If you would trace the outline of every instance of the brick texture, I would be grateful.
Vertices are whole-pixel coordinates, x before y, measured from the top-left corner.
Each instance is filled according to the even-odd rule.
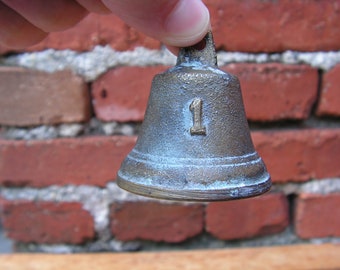
[[[94,137],[74,139],[63,139],[40,141],[12,141],[0,140],[0,183],[13,186],[28,185],[39,187],[55,184],[59,185],[72,184],[85,184],[103,186],[109,181],[115,179],[116,173],[123,159],[132,148],[135,142],[136,137],[113,136],[115,137]],[[274,182],[305,181],[315,178],[340,177],[340,169],[338,159],[340,151],[340,129],[308,129],[306,130],[295,130],[264,132],[259,131],[251,133],[257,150],[264,160]]]
[[[158,66],[156,67],[119,67],[109,71],[99,78],[93,83],[93,96],[95,113],[98,118],[104,121],[142,121],[143,119],[150,90],[153,77],[158,73],[163,71],[167,68],[162,66]]]
[[[254,121],[271,121],[287,119],[305,119],[309,116],[311,109],[317,98],[318,76],[317,70],[305,65],[262,64],[232,64],[221,68],[237,76],[240,80],[246,113],[248,119]]]
[[[315,178],[319,179],[323,178],[340,176],[339,156],[340,154],[340,129],[309,129],[305,130],[293,130],[269,132],[255,132],[251,134],[256,148],[259,153],[264,160],[274,182],[301,181],[306,181]]]
[[[46,48],[69,49],[82,50],[80,51],[92,49],[96,45],[109,45],[113,48],[120,51],[132,49],[138,46],[141,46],[153,49],[159,48],[160,44],[159,42],[142,34],[124,23],[124,22],[114,15],[106,15],[90,14],[76,26],[66,31],[53,33],[42,43],[32,47],[30,50],[37,50]]]
[[[248,119],[254,121],[271,121],[287,119],[305,119],[309,116],[312,106],[316,101],[317,96],[318,76],[317,70],[304,65],[262,64],[232,64],[221,68],[239,77],[244,98],[245,108]],[[163,71],[168,67],[158,66],[156,67],[122,67],[110,70],[93,83],[93,90],[94,108],[96,116],[103,121],[142,121],[143,119],[151,86],[152,79],[154,75]]]
[[[57,72],[52,74],[20,68],[12,67],[0,67],[0,97],[0,124],[18,126],[27,126],[43,124],[52,124],[87,121],[90,116],[90,97],[87,86],[81,78],[68,71]]]
[[[156,49],[160,47],[160,42],[144,35],[124,23],[124,22],[114,15],[108,15],[90,14],[88,16],[75,26],[67,30],[58,32],[54,32],[41,42],[33,46],[26,49],[28,51],[38,51],[50,48],[61,50],[62,49],[70,49],[80,51],[92,50],[97,45],[109,45],[113,48],[120,51],[132,49],[138,46],[148,47],[146,48]],[[11,51],[10,48],[0,47],[0,53],[5,53]]]
[[[326,1],[300,0],[292,1],[288,0],[274,1],[250,0],[227,0],[223,1],[217,0],[205,0],[210,10],[213,29],[216,43],[219,48],[223,48],[228,51],[273,52],[289,50],[306,51],[340,50],[340,14],[339,10],[340,0],[334,0]]]
[[[264,195],[259,197],[248,199],[232,201],[211,203],[207,206],[206,213],[206,230],[214,236],[220,239],[227,240],[249,238],[257,236],[277,233],[283,231],[289,223],[288,210],[286,197],[280,193],[271,193],[273,194]]]
[[[302,194],[298,197],[295,212],[295,230],[297,235],[302,238],[314,238],[335,236],[340,237],[340,193],[335,193],[333,194],[322,195],[320,194]]]
[[[62,243],[79,244],[83,243],[94,238],[95,236],[93,219],[89,213],[83,209],[79,203],[65,203],[21,201],[10,201],[2,200],[2,222],[7,236],[16,241],[52,244]]]
[[[340,178],[340,129],[337,123],[340,116],[340,64],[322,73],[311,66],[300,64],[289,65],[278,63],[233,63],[220,68],[237,76],[240,80],[247,118],[258,129],[251,133],[255,147],[265,162],[274,183],[283,185],[283,189],[290,188],[289,182],[305,182],[314,179]],[[110,181],[114,181],[121,162],[135,144],[136,136],[82,136],[76,138],[20,141],[0,139],[0,190],[8,188],[22,192],[23,198],[12,200],[0,196],[0,214],[1,224],[7,235],[15,241],[25,243],[86,245],[97,240],[93,216],[78,202],[26,201],[23,187],[44,188],[52,186],[77,185],[97,186],[105,189]],[[117,241],[129,241],[140,240],[173,243],[179,243],[200,235],[210,235],[219,241],[243,239],[280,233],[290,225],[294,226],[296,235],[302,239],[340,237],[340,195],[339,191],[326,194],[309,193],[297,187],[295,201],[290,205],[283,192],[273,192],[258,197],[241,200],[200,204],[167,203],[163,201],[114,201],[108,207],[110,223],[106,227]],[[8,133],[8,126],[23,127],[69,123],[88,122],[93,115],[101,121],[131,122],[143,120],[153,76],[165,70],[167,66],[126,66],[112,68],[89,85],[80,77],[69,71],[50,73],[16,67],[5,67],[0,64],[0,136]],[[317,1],[313,0],[286,0],[274,1],[252,0],[203,0],[209,8],[216,46],[218,50],[254,53],[279,53],[289,50],[302,52],[315,51],[340,51],[340,0]],[[161,49],[160,42],[138,32],[113,15],[91,14],[75,26],[65,31],[51,33],[44,41],[23,50],[14,50],[0,46],[0,55],[39,51],[48,49],[86,51],[92,50],[97,46],[108,46],[118,51],[132,50],[140,46],[150,49]],[[332,117],[332,128],[326,128],[327,123],[322,118]],[[311,120],[317,128],[308,128]],[[280,241],[287,236],[278,235]],[[293,215],[290,222],[289,208]],[[321,119],[316,120],[312,113]],[[105,242],[111,239],[98,239]],[[316,190],[323,187],[316,185]]]
[[[283,51],[287,50],[308,51],[340,50],[340,25],[339,0],[318,1],[308,0],[300,0],[292,1],[288,0],[278,1],[246,0],[242,1],[236,0],[204,0],[210,11],[213,30],[217,47],[230,51],[269,52]],[[132,49],[138,46],[144,46],[150,48],[159,48],[159,42],[143,35],[128,26],[119,19],[113,15],[103,15],[91,14],[74,27],[66,31],[52,33],[42,42],[27,50],[42,50],[46,48],[84,50],[90,50],[96,45],[109,45],[118,50],[125,50]],[[0,53],[7,53],[9,49],[0,47]]]
[[[324,74],[322,80],[322,87],[320,99],[317,110],[317,115],[322,116],[331,116],[340,117],[340,64],[338,64],[329,71]]]
[[[72,139],[62,139],[38,141],[12,141],[0,140],[0,183],[4,185],[11,185],[15,186],[26,185],[37,187],[44,187],[52,185],[82,184],[104,186],[107,182],[115,179],[117,171],[123,159],[132,148],[135,142],[135,137],[125,137],[117,136],[115,137],[95,137]]]
[[[162,241],[174,243],[183,241],[200,233],[203,229],[203,221],[204,211],[202,205],[190,205],[164,204],[156,202],[128,202],[113,204],[111,210],[111,230],[117,239],[127,241],[139,239],[157,241]]]

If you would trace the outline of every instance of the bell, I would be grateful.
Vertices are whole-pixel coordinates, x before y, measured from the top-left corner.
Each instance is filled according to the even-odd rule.
[[[181,49],[175,66],[154,77],[145,117],[135,146],[123,162],[117,176],[117,182],[120,187],[128,191],[141,195],[157,198],[175,200],[202,201],[212,201],[238,199],[259,195],[269,190],[271,186],[270,177],[262,160],[254,149],[244,109],[239,81],[235,76],[218,69],[215,48],[211,32],[209,32],[203,40],[197,45]]]

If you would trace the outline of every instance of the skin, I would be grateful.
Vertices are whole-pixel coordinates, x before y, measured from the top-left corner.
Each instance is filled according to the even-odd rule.
[[[114,13],[128,24],[143,33],[161,41],[173,52],[176,52],[178,47],[190,46],[196,44],[203,38],[210,28],[210,22],[209,13],[206,7],[201,0],[91,0],[0,0],[0,43],[4,46],[16,49],[21,49],[35,44],[44,39],[50,32],[66,30],[76,24],[91,12],[106,14]]]

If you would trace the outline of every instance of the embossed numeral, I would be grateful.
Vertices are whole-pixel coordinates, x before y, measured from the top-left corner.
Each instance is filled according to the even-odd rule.
[[[206,135],[206,129],[203,125],[202,127],[202,100],[199,98],[195,98],[190,105],[190,107],[189,108],[192,113],[193,117],[193,125],[190,129],[190,134],[193,135]]]

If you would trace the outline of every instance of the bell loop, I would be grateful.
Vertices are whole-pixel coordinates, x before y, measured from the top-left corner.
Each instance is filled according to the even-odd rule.
[[[213,36],[210,30],[205,37],[198,43],[192,46],[188,47],[181,48],[178,55],[176,66],[183,65],[205,65],[215,67],[217,67],[217,59],[214,41]]]

